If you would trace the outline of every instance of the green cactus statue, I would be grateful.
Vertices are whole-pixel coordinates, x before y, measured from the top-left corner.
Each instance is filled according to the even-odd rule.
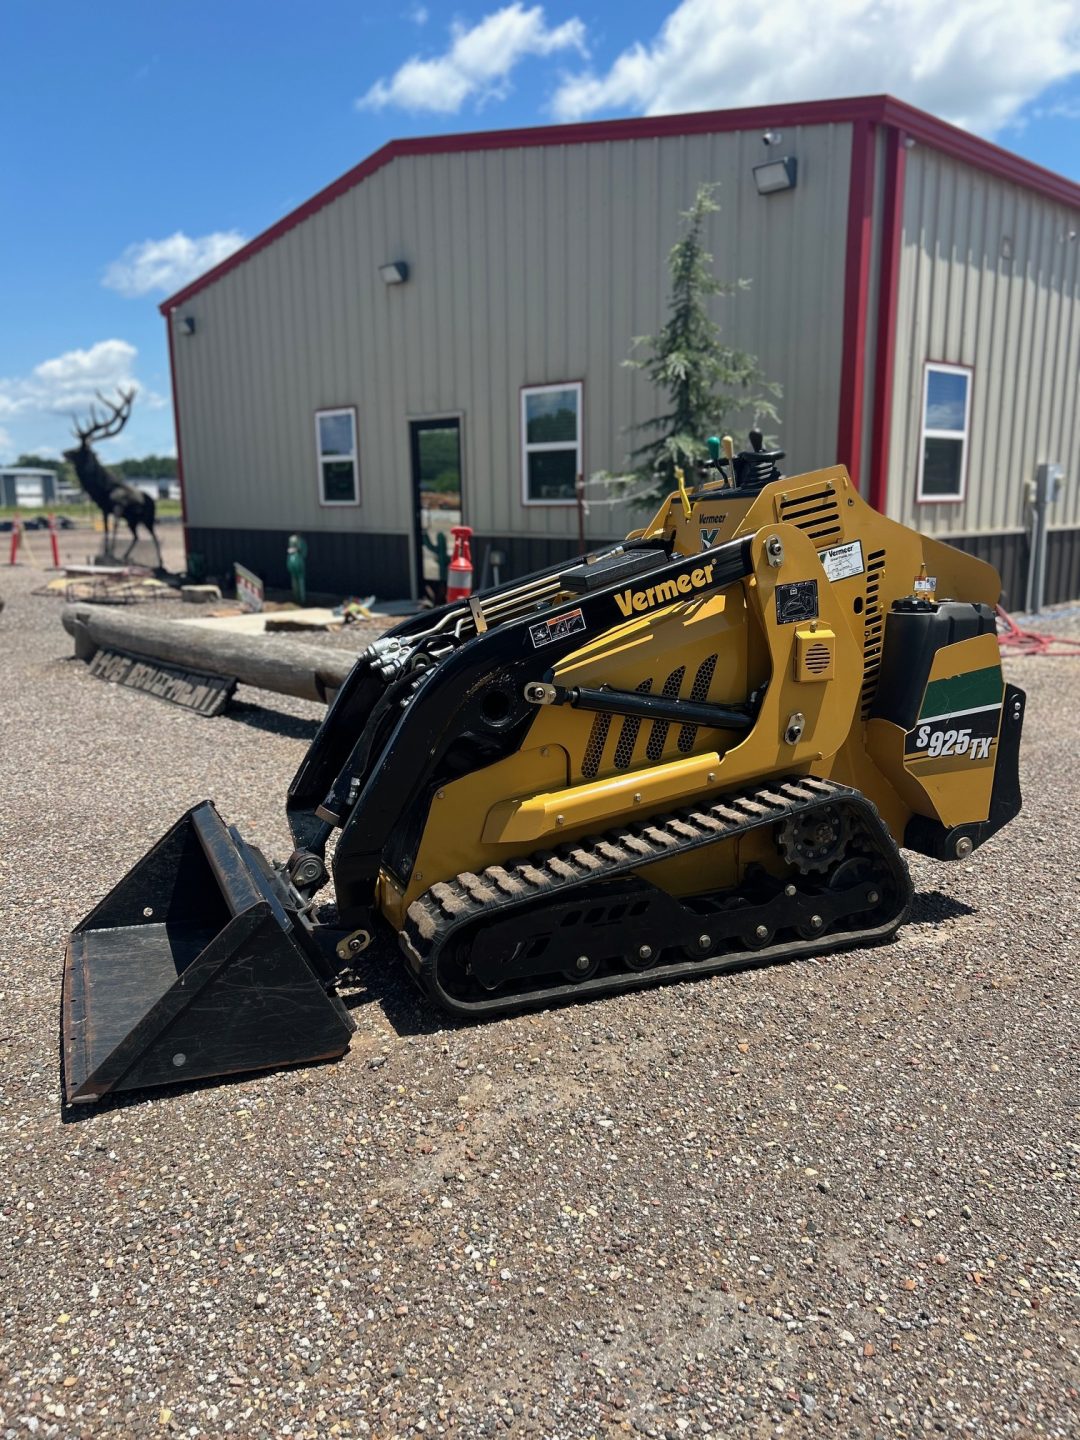
[[[307,544],[303,537],[297,534],[291,534],[288,541],[286,564],[290,577],[293,599],[301,607],[306,606],[306,568]]]

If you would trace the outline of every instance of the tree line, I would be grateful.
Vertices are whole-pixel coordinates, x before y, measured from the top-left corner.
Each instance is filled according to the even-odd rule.
[[[116,461],[110,461],[107,468],[121,478],[147,478],[155,480],[172,480],[178,478],[177,460],[175,456],[151,454],[141,457],[132,457]],[[51,471],[56,474],[59,482],[77,488],[78,484],[73,467],[69,461],[23,453],[15,462],[15,466]]]

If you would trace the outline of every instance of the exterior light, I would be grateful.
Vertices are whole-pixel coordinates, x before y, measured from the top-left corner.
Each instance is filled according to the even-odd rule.
[[[196,331],[196,320],[194,316],[190,315],[186,315],[181,318],[180,325],[181,333],[188,336],[194,335]]]
[[[405,261],[385,263],[379,267],[379,273],[384,283],[388,286],[402,284],[408,279],[409,268]]]
[[[756,187],[759,195],[766,195],[794,188],[797,180],[797,159],[793,157],[782,157],[753,166],[753,174]]]

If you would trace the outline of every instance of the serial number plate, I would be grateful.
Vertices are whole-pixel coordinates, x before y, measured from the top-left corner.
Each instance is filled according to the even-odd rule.
[[[818,557],[830,582],[834,582],[864,573],[865,568],[861,541],[856,540],[849,543],[824,549],[818,552]]]

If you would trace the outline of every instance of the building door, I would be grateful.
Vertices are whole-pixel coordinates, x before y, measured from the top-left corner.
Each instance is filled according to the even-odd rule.
[[[448,417],[410,421],[410,444],[416,561],[420,599],[427,595],[437,604],[443,602],[446,584],[446,570],[453,553],[451,527],[463,522],[461,423],[458,417]]]

